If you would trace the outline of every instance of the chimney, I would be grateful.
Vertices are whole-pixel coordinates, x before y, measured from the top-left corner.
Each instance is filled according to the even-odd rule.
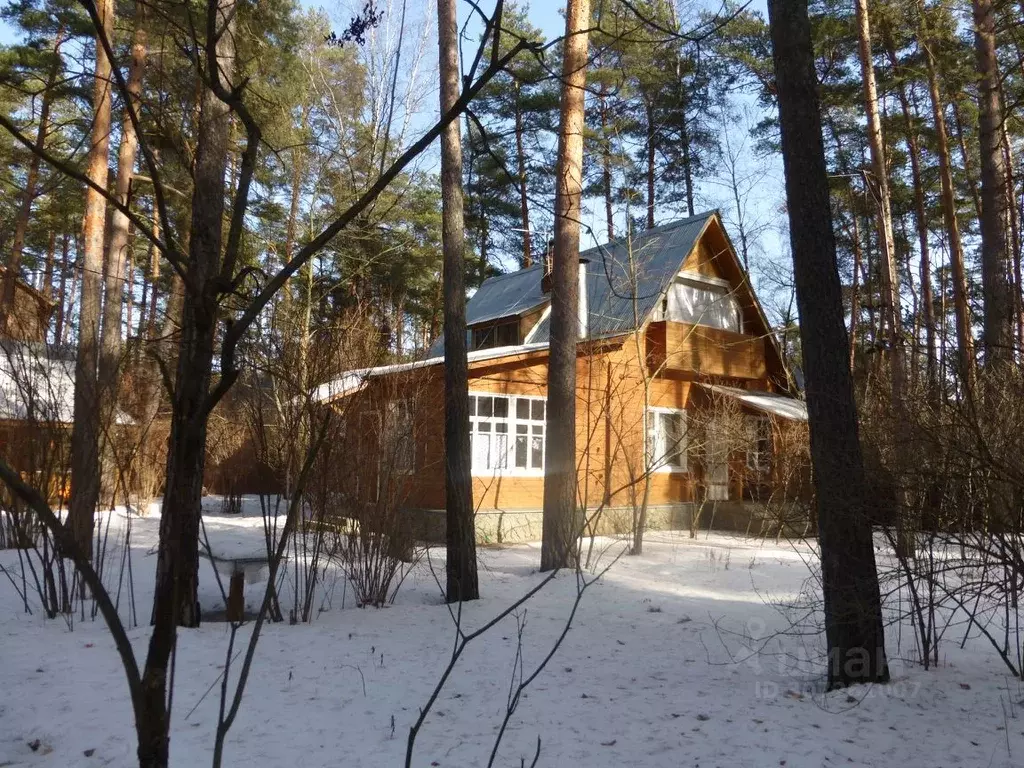
[[[580,257],[578,267],[578,306],[579,338],[583,339],[587,338],[589,329],[589,314],[587,290],[587,265],[590,259]]]

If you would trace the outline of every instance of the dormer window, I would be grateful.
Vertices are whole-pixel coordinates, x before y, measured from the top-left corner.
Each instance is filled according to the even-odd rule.
[[[519,323],[518,318],[514,318],[471,328],[471,349],[476,350],[508,346],[514,346],[520,344],[519,333]]]

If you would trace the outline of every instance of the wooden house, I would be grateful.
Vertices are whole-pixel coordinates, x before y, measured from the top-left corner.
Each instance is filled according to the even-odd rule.
[[[593,532],[628,532],[643,510],[649,527],[688,528],[698,515],[728,527],[748,527],[752,511],[762,515],[769,500],[797,495],[806,477],[806,408],[795,395],[778,345],[716,211],[650,229],[628,242],[618,241],[587,250],[580,255],[580,302],[577,365],[577,438],[578,500]],[[542,264],[486,280],[467,305],[473,490],[478,540],[497,543],[541,538],[550,300]],[[351,371],[320,387],[319,396],[343,414],[347,438],[337,460],[346,479],[348,513],[394,504],[410,515],[424,538],[442,538],[445,500],[443,341],[438,339],[423,361]]]

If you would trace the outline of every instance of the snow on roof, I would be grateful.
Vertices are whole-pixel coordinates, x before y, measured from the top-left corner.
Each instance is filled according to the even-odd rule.
[[[353,394],[365,388],[369,379],[390,374],[408,371],[443,364],[445,356],[439,355],[416,361],[353,370],[345,372],[338,377],[317,387],[313,395],[314,402],[324,403],[346,395]],[[547,350],[548,344],[545,342],[490,348],[468,352],[468,362],[471,363]]]
[[[768,392],[744,390],[739,388],[701,383],[702,387],[714,392],[735,398],[743,404],[766,413],[790,420],[807,422],[808,416],[805,401]]]
[[[37,344],[5,341],[0,346],[0,419],[7,420],[65,424],[73,424],[74,404],[75,361],[72,357],[58,355]],[[132,423],[131,417],[118,410],[116,421],[120,424]]]

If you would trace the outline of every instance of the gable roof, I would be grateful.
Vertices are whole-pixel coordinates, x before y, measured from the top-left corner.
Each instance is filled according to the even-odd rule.
[[[546,304],[549,300],[549,295],[544,293],[541,286],[543,272],[542,265],[537,264],[528,268],[514,272],[493,276],[485,281],[467,303],[467,325],[474,325],[508,317],[518,316]]]
[[[586,261],[587,339],[598,339],[627,333],[642,325],[712,219],[718,215],[717,211],[710,211],[647,230],[634,236],[631,243],[625,240],[609,242],[580,252],[580,259]],[[550,297],[542,288],[543,266],[538,264],[525,269],[488,278],[467,303],[467,325],[471,326],[505,318],[517,317],[549,303]],[[550,318],[546,313],[525,341],[532,343],[547,343],[550,338]],[[443,336],[439,336],[431,346],[428,356],[443,355]]]
[[[718,213],[711,211],[647,230],[633,237],[631,242],[626,240],[614,241],[581,252],[580,259],[586,261],[587,287],[588,339],[596,339],[629,333],[642,325],[682,266],[708,224]],[[534,342],[548,342],[550,337],[550,315],[540,321],[529,339]]]

